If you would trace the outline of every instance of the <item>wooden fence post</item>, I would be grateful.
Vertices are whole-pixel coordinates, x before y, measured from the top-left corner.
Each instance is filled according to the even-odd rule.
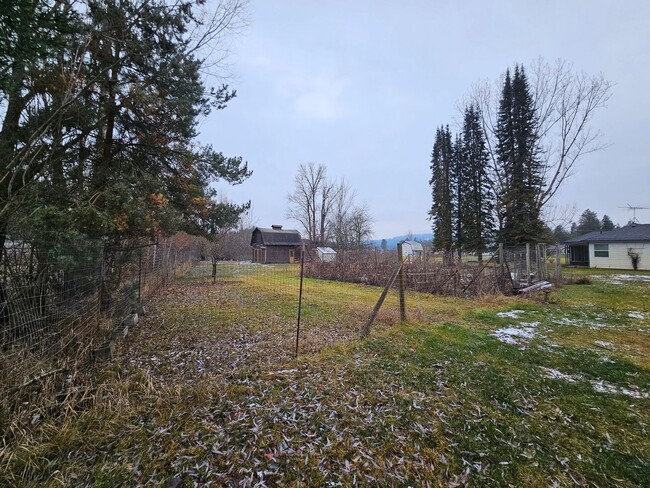
[[[371,314],[366,323],[360,332],[360,337],[362,338],[366,336],[369,332],[370,328],[384,301],[398,274],[402,267],[402,263],[399,263],[398,265],[392,273],[381,294]]]
[[[399,297],[400,317],[400,321],[406,321],[406,317],[405,296],[404,290],[405,282],[404,284],[403,261],[403,256],[402,243],[397,243],[397,249],[398,259],[400,266],[398,274]]]

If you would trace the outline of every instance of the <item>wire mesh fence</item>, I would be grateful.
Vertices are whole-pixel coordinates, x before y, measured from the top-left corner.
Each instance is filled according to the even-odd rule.
[[[185,272],[200,253],[184,236],[176,236],[151,245],[141,245],[126,243],[111,246],[102,241],[75,239],[55,243],[8,239],[2,250],[0,273],[0,391],[6,400],[22,388],[29,386],[37,380],[55,374],[69,374],[90,357],[90,352],[110,337],[112,331],[127,314],[138,312],[144,301],[179,273]]]
[[[302,263],[267,265],[245,262],[220,262],[214,281],[210,262],[197,267],[191,272],[207,284],[215,281],[223,285],[236,284],[236,294],[220,287],[220,292],[234,300],[235,308],[230,311],[236,323],[234,334],[242,339],[232,340],[243,348],[256,341],[270,345],[269,353],[287,358],[298,352],[307,353],[356,338],[368,323],[373,308],[377,308],[376,327],[397,323],[401,319],[399,284],[409,293],[408,313],[424,313],[417,303],[433,295],[468,297],[509,292],[535,279],[557,279],[559,252],[543,245],[525,248],[504,248],[479,260],[476,256],[464,255],[459,258],[424,252],[402,257],[402,279],[393,281],[399,260],[396,251],[365,250],[340,252],[334,260],[322,260],[307,252],[302,264],[304,279],[300,280]],[[200,259],[202,246],[185,235],[163,240],[155,244],[120,243],[116,245],[80,240],[54,244],[15,240],[8,241],[3,250],[0,280],[0,348],[0,393],[12,392],[52,373],[67,374],[89,358],[90,352],[109,339],[125,316],[141,312],[148,299],[177,276],[186,272]],[[385,286],[386,300],[382,307],[376,306]]]
[[[321,279],[307,274],[308,267],[317,263],[304,262],[304,278],[301,285],[301,263],[289,264],[261,264],[246,262],[219,262],[216,281],[223,306],[219,311],[221,315],[232,313],[236,315],[234,326],[238,334],[247,334],[247,344],[251,345],[263,342],[274,345],[270,350],[274,354],[288,359],[297,352],[301,354],[314,352],[337,343],[347,342],[357,337],[379,295],[381,288],[374,286],[359,286],[359,280],[353,283],[335,279]],[[390,304],[383,309],[378,320],[383,323],[395,323],[398,319],[397,296],[390,296]],[[209,268],[207,263],[193,270],[192,274],[207,281]],[[234,300],[236,307],[229,312]]]

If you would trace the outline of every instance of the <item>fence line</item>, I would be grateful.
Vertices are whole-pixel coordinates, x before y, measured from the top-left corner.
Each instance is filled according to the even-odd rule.
[[[189,270],[202,254],[200,245],[181,238],[170,238],[153,245],[136,245],[127,242],[113,247],[97,241],[72,241],[58,244],[10,240],[3,250],[0,271],[0,349],[0,393],[5,393],[51,372],[71,370],[87,359],[90,352],[108,339],[125,316],[140,311],[147,300],[176,276]],[[357,337],[369,319],[382,290],[392,276],[398,261],[396,252],[365,250],[340,253],[336,260],[329,262],[313,258],[305,262],[300,347],[302,352],[320,350],[323,346]],[[468,297],[501,293],[528,280],[531,276],[553,278],[557,253],[539,245],[528,248],[504,248],[479,264],[472,255],[454,259],[437,254],[405,256],[403,263],[403,279],[390,283],[386,290],[397,290],[401,281],[404,289],[418,292]],[[240,295],[242,323],[265,324],[269,331],[255,330],[255,334],[285,333],[295,322],[300,284],[298,264],[274,266],[238,263],[219,263],[219,280],[234,280],[252,293]],[[388,295],[378,319],[385,324],[396,323],[403,316],[396,293]],[[380,288],[355,286],[350,284],[374,285]]]
[[[112,331],[127,314],[139,311],[143,303],[178,274],[186,271],[198,258],[200,251],[186,235],[164,239],[155,244],[140,245],[126,242],[114,247],[103,242],[78,239],[55,243],[9,239],[1,251],[0,283],[0,394],[7,400],[23,386],[32,384],[34,380],[55,373],[70,373],[89,358],[90,352],[109,337]]]

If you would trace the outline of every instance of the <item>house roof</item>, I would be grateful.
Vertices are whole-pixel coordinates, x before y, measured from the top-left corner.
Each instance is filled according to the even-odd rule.
[[[634,224],[609,231],[594,231],[565,241],[565,244],[586,244],[592,242],[637,242],[650,241],[650,224]]]
[[[256,227],[252,233],[259,231],[263,245],[268,246],[295,246],[301,244],[301,235],[297,230],[276,228],[264,228]]]
[[[336,251],[330,247],[316,247],[317,251],[323,254],[336,254]]]

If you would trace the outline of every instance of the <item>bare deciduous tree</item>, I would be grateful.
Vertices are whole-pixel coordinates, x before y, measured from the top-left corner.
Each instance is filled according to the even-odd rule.
[[[345,180],[341,180],[337,187],[333,210],[328,225],[328,235],[330,240],[334,242],[337,247],[344,249],[350,247],[349,234],[347,230],[350,211],[353,207],[356,194],[349,184]]]
[[[573,174],[580,159],[586,155],[605,148],[600,133],[592,127],[591,122],[596,112],[605,106],[611,95],[612,83],[606,80],[602,74],[592,76],[582,72],[575,72],[571,65],[559,59],[553,65],[540,58],[528,66],[527,73],[532,89],[536,114],[535,131],[539,139],[539,157],[542,164],[543,182],[538,191],[537,204],[540,211],[548,204],[567,178]],[[487,138],[487,148],[490,155],[494,189],[498,199],[505,182],[505,176],[497,158],[496,147],[496,118],[503,81],[501,77],[494,85],[484,80],[475,84],[468,95],[469,103],[475,103],[480,109],[483,125]]]
[[[307,165],[301,164],[294,180],[295,186],[294,192],[288,195],[289,206],[287,216],[299,222],[306,234],[308,239],[318,246],[331,242],[341,249],[360,247],[372,234],[372,219],[366,204],[360,206],[355,204],[356,194],[349,184],[343,179],[338,182],[327,177],[327,169],[324,165],[309,163]]]
[[[301,164],[294,179],[295,187],[294,192],[286,197],[290,203],[287,214],[288,218],[298,221],[311,241],[317,244],[323,244],[327,241],[326,225],[335,200],[337,184],[327,178],[327,169],[324,165],[311,162],[306,165]]]
[[[372,236],[372,218],[366,205],[365,204],[353,208],[349,218],[349,231],[350,231],[352,247],[357,248],[363,247],[364,242]]]

